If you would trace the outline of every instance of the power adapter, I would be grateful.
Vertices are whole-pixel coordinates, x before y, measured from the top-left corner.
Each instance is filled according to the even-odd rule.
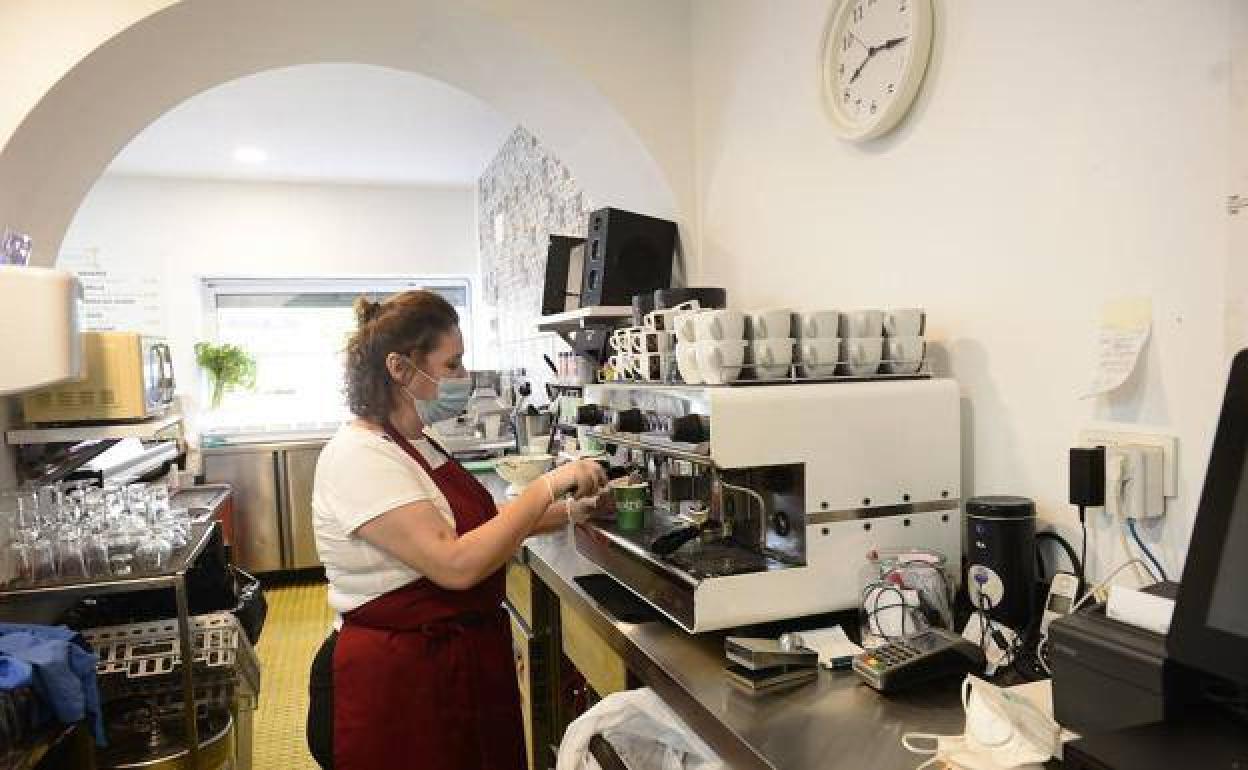
[[[1077,447],[1069,449],[1069,503],[1080,508],[1081,512],[1088,507],[1097,507],[1105,505],[1105,487],[1106,453],[1104,446],[1096,447]]]

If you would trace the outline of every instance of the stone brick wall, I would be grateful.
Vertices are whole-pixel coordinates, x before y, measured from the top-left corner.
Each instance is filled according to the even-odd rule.
[[[524,368],[538,386],[550,373],[541,359],[542,352],[554,356],[568,348],[554,335],[537,335],[534,326],[540,314],[548,238],[550,234],[583,236],[587,228],[588,214],[594,208],[567,168],[522,127],[517,127],[485,170],[478,182],[478,235],[481,271],[480,310],[486,314],[484,350],[493,353],[492,366],[509,369]],[[492,361],[488,353],[482,361]]]

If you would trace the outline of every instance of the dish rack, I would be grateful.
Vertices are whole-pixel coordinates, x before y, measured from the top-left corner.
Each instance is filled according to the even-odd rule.
[[[97,673],[102,687],[115,696],[150,695],[178,688],[169,677],[179,669],[181,659],[177,618],[88,629],[81,632],[98,655]],[[229,611],[190,616],[193,657],[196,671],[195,699],[198,704],[204,691],[214,690],[227,697],[236,693],[245,708],[254,708],[260,686],[260,667],[255,652],[238,620]],[[222,684],[233,686],[234,693],[224,692]],[[200,676],[206,677],[201,688]]]

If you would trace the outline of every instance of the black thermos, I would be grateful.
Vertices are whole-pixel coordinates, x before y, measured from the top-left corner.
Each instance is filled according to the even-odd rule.
[[[1034,608],[1036,510],[1034,502],[1027,498],[1011,496],[985,496],[970,498],[966,503],[966,541],[968,568],[966,586],[973,605],[978,609],[987,608],[991,617],[1021,634],[1032,620]]]

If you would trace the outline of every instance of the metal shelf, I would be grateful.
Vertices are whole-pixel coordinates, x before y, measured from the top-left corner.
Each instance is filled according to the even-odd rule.
[[[166,571],[155,573],[143,573],[122,577],[51,582],[39,585],[0,590],[0,603],[22,598],[56,596],[71,598],[122,593],[161,588],[174,589],[178,623],[180,655],[183,662],[181,674],[184,704],[194,704],[193,653],[190,626],[189,604],[185,577],[187,571],[205,550],[221,526],[216,521],[193,526],[190,541]],[[192,767],[197,767],[200,749],[195,707],[184,707],[184,720],[187,739],[188,757]]]
[[[133,438],[146,439],[160,438],[169,429],[181,423],[184,418],[180,415],[169,416],[133,423],[121,423],[93,424],[69,427],[23,428],[6,431],[5,440],[10,445],[26,445],[60,443],[76,443],[84,441]]]
[[[539,319],[537,326],[538,332],[548,332],[563,333],[611,323],[632,317],[632,306],[592,306],[558,314],[544,316]]]

